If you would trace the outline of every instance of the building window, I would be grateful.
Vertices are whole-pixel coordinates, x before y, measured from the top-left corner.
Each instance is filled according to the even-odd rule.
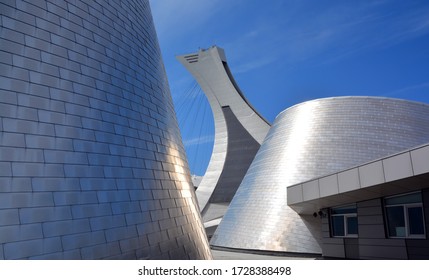
[[[331,225],[331,235],[334,237],[358,237],[358,229],[357,212],[356,205],[347,205],[349,206],[338,207],[330,209]]]
[[[420,191],[398,196],[388,197],[384,199],[385,207],[388,236],[394,238],[425,238],[424,214],[423,211],[422,197]]]

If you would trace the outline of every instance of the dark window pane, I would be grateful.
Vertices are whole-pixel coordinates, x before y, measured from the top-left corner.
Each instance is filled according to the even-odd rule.
[[[422,207],[418,206],[416,207],[409,207],[408,209],[409,229],[409,234],[412,235],[420,235],[424,234],[424,223]]]
[[[344,216],[332,216],[332,226],[333,236],[343,236],[345,235],[344,228]]]
[[[389,236],[396,237],[405,237],[405,223],[403,206],[394,206],[392,207],[386,207],[386,211],[387,217]]]
[[[406,204],[409,203],[418,203],[422,201],[421,194],[420,192],[416,192],[418,193],[413,193],[405,195],[388,198],[385,199],[385,204],[388,205]]]
[[[333,208],[331,209],[331,213],[334,214],[344,214],[353,213],[357,213],[356,209],[356,205],[349,205],[349,206]]]
[[[353,234],[358,234],[358,222],[357,217],[348,217],[346,218],[347,222],[347,233],[348,235]]]

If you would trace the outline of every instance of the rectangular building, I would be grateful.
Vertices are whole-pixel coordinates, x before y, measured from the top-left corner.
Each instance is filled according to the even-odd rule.
[[[429,259],[429,242],[428,238],[429,222],[429,144],[421,146],[349,169],[288,187],[287,192],[288,205],[301,215],[313,215],[315,223],[321,223],[320,233],[314,233],[321,236],[320,243],[324,257],[355,259]]]

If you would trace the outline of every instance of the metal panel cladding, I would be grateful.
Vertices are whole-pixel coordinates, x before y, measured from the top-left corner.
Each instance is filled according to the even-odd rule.
[[[224,247],[308,253],[321,253],[317,240],[320,229],[320,219],[306,216],[300,216],[287,205],[286,187],[336,172],[428,142],[429,138],[429,105],[425,104],[394,99],[367,97],[339,97],[314,100],[296,105],[280,113],[277,117],[241,184],[227,212],[212,239],[211,244]]]
[[[188,167],[176,119],[148,1],[13,1],[1,1],[0,86],[0,259],[207,259],[211,256],[192,186]]]

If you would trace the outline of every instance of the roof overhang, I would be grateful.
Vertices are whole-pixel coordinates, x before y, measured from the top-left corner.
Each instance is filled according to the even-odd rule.
[[[317,213],[320,209],[352,203],[417,190],[429,187],[429,142],[428,144],[418,147],[349,169],[333,174],[291,186],[287,188],[287,205],[300,214],[310,214]]]

